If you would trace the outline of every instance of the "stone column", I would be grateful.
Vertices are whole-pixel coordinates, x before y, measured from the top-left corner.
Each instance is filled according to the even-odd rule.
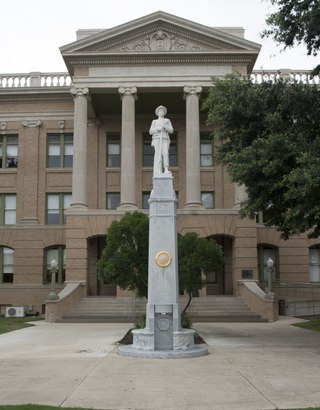
[[[135,166],[135,103],[137,88],[135,87],[120,87],[119,91],[122,101],[122,119],[121,142],[121,197],[119,209],[137,209],[136,200],[136,186],[135,179],[136,181]]]
[[[203,208],[200,192],[201,192],[200,169],[200,134],[199,111],[199,97],[203,87],[197,86],[185,86],[184,90],[186,102],[186,203],[185,207],[199,208]]]
[[[41,120],[36,120],[32,121],[25,121],[21,124],[26,128],[26,134],[21,145],[22,150],[24,153],[23,159],[19,162],[19,166],[23,171],[23,202],[22,200],[23,207],[22,222],[28,224],[38,224],[38,191],[39,187],[38,180],[39,168],[38,170],[39,156],[39,148],[40,128],[42,124]]]
[[[88,107],[87,99],[89,91],[88,87],[82,88],[72,88],[71,92],[74,97],[74,143],[73,166],[72,193],[72,208],[80,208],[87,209],[87,105]]]

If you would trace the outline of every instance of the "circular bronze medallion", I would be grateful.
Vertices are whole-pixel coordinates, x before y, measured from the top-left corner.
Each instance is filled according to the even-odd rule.
[[[171,254],[165,251],[161,251],[157,253],[155,259],[158,266],[163,268],[168,267],[171,263],[172,259]]]

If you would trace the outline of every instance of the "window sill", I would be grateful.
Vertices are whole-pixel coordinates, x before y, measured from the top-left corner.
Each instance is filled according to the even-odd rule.
[[[61,173],[68,172],[72,172],[73,168],[71,167],[67,167],[69,168],[46,168],[46,172],[50,173],[51,171],[52,173],[55,172]]]

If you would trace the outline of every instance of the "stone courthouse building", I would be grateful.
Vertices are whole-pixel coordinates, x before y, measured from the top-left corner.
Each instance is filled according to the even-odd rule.
[[[153,149],[148,131],[158,105],[165,105],[174,128],[170,149],[170,167],[178,200],[178,232],[197,231],[201,236],[216,239],[224,249],[224,265],[222,269],[209,275],[206,286],[200,293],[200,300],[215,295],[242,296],[253,311],[262,312],[275,303],[256,286],[256,281],[267,278],[266,260],[270,257],[274,260],[274,280],[307,283],[320,281],[319,240],[310,240],[305,236],[294,237],[286,241],[281,240],[276,230],[264,227],[262,220],[240,219],[239,202],[245,193],[243,189],[231,183],[225,167],[213,163],[215,129],[206,126],[206,113],[201,110],[201,103],[212,84],[212,77],[222,77],[229,73],[251,74],[260,49],[259,45],[244,38],[244,30],[240,28],[212,28],[162,12],[157,12],[113,28],[96,30],[78,30],[76,41],[60,48],[68,73],[0,74],[0,304],[2,314],[11,306],[21,306],[29,313],[44,313],[51,281],[50,262],[54,256],[57,261],[57,289],[60,298],[47,304],[52,320],[59,318],[75,305],[80,297],[133,298],[129,293],[97,278],[96,263],[107,239],[106,232],[112,221],[133,210],[147,210],[152,183]],[[257,79],[261,73],[255,72],[253,77]]]

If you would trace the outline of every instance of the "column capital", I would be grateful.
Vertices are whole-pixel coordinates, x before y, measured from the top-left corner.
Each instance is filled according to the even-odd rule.
[[[185,95],[185,96],[190,95],[197,95],[199,96],[202,91],[202,87],[200,86],[184,86],[183,90]]]
[[[122,96],[128,95],[135,96],[133,97],[137,98],[136,93],[137,95],[137,87],[133,86],[134,87],[119,87],[118,91],[122,99],[124,97]]]
[[[88,97],[89,92],[89,88],[87,87],[80,88],[74,87],[72,87],[70,91],[74,98],[80,96]]]
[[[22,125],[27,128],[37,128],[41,126],[42,125],[42,121],[40,120],[27,120],[22,122]]]

